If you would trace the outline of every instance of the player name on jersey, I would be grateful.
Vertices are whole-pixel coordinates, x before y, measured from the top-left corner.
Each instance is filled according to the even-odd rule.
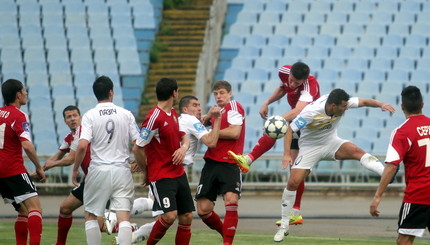
[[[103,109],[99,110],[99,115],[101,116],[108,115],[117,114],[117,113],[116,109],[112,108],[114,109]]]

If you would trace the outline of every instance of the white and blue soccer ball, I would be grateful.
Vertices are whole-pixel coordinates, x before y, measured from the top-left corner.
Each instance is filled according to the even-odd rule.
[[[285,136],[286,133],[288,129],[289,124],[288,123],[283,117],[279,116],[271,116],[265,121],[264,126],[265,133],[271,138],[274,139],[279,139]]]

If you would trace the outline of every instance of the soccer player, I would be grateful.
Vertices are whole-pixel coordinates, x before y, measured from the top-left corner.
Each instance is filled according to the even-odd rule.
[[[176,244],[189,244],[191,236],[192,213],[195,209],[187,177],[183,165],[185,154],[189,146],[189,140],[184,131],[180,131],[177,113],[173,107],[178,98],[178,86],[175,79],[167,78],[161,78],[156,84],[157,106],[150,110],[142,124],[140,136],[133,148],[133,152],[141,170],[147,173],[147,177],[150,183],[150,186],[155,198],[153,209],[158,217],[147,240],[147,244],[156,244],[165,234],[174,221],[178,218],[178,226],[175,241]]]
[[[59,150],[46,161],[43,167],[45,171],[55,167],[62,167],[72,165],[75,159],[75,153],[81,131],[81,116],[79,108],[70,104],[69,106],[65,107],[63,111],[63,115],[64,121],[70,130],[70,133],[65,136],[62,143],[59,148]],[[56,245],[61,245],[66,244],[68,233],[73,222],[73,217],[72,215],[74,211],[83,205],[83,192],[85,183],[83,180],[78,187],[74,188],[66,199],[60,204],[60,211],[58,219],[57,241]],[[81,165],[81,168],[85,175],[88,173],[89,164],[91,160],[90,151],[90,147],[88,147],[83,161]],[[104,230],[104,222],[103,217],[99,217],[98,222],[101,230]]]
[[[193,96],[186,96],[180,99],[179,105],[179,109],[181,113],[179,120],[180,128],[186,133],[190,140],[190,145],[185,157],[183,164],[187,166],[193,163],[195,154],[197,150],[198,144],[198,139],[211,149],[216,146],[219,137],[220,117],[220,108],[217,106],[212,106],[208,114],[209,117],[214,117],[215,119],[213,126],[213,130],[210,132],[207,130],[200,120],[201,118],[201,112],[200,103],[197,97]]]
[[[134,142],[139,136],[139,131],[134,118],[131,112],[112,103],[114,94],[113,83],[109,77],[103,76],[97,78],[93,84],[93,90],[98,102],[96,106],[85,113],[82,120],[82,129],[80,138],[75,157],[75,163],[73,169],[73,183],[77,185],[77,177],[79,174],[79,167],[83,161],[87,148],[91,142],[91,160],[87,175],[85,179],[84,196],[85,218],[86,219],[85,226],[87,241],[88,244],[101,244],[101,234],[97,220],[97,217],[103,216],[107,201],[110,200],[110,208],[116,212],[119,225],[118,237],[120,244],[131,244],[132,232],[130,221],[130,212],[133,200],[134,190],[134,185],[130,169],[129,160],[129,146],[130,142]]]
[[[30,124],[29,119],[27,114],[20,110],[21,106],[27,104],[27,91],[20,81],[13,79],[8,79],[2,85],[2,95],[4,100],[5,106],[0,108],[0,191],[5,203],[11,203],[14,207],[18,214],[15,224],[15,230],[16,244],[21,245],[27,244],[27,238],[29,233],[30,244],[40,244],[42,231],[42,209],[36,188],[31,179],[24,165],[22,154],[22,148],[36,168],[35,175],[42,183],[46,178],[42,166],[41,166],[34,146],[31,141]]]
[[[236,100],[231,100],[232,94],[231,85],[226,81],[222,80],[216,82],[212,89],[217,104],[221,109],[221,120],[220,133],[217,145],[213,148],[208,148],[204,156],[205,162],[197,189],[196,197],[198,214],[204,223],[221,234],[225,245],[232,244],[233,242],[238,222],[238,202],[241,191],[242,176],[240,170],[233,161],[228,158],[227,151],[231,150],[239,154],[243,152],[245,132],[245,115],[243,107]],[[214,209],[215,203],[218,194],[222,194],[226,211],[225,217],[223,223]],[[215,118],[213,116],[210,120],[214,122]]]
[[[426,227],[430,230],[430,163],[428,158],[430,142],[430,118],[422,114],[423,102],[422,95],[418,87],[413,86],[408,86],[401,91],[402,102],[401,107],[406,118],[406,121],[392,131],[385,161],[386,165],[379,185],[376,191],[370,207],[370,215],[378,217],[380,213],[378,209],[383,194],[391,180],[395,175],[400,163],[403,162],[405,169],[406,188],[404,192],[403,202],[399,214],[397,244],[413,244],[415,237],[422,237]]]
[[[281,81],[280,86],[276,88],[272,95],[264,102],[260,109],[260,114],[263,119],[267,119],[268,109],[269,105],[287,95],[287,100],[291,108],[291,110],[282,115],[288,122],[292,121],[303,109],[307,105],[320,97],[320,90],[319,85],[315,77],[310,74],[310,70],[308,66],[301,62],[297,62],[292,65],[285,65],[279,69],[278,75]],[[252,150],[248,155],[236,155],[234,151],[229,151],[230,157],[236,162],[243,172],[247,172],[251,163],[273,147],[276,142],[276,138],[275,140],[264,134],[258,141]],[[300,213],[301,201],[305,186],[303,181],[298,188],[296,198],[290,218],[290,224],[303,224],[303,218]],[[291,145],[291,154],[294,161],[299,151],[298,142],[298,137],[296,134]],[[281,221],[277,221],[276,224],[280,225]],[[286,189],[284,189],[285,194]]]
[[[298,186],[310,172],[313,166],[321,160],[337,160],[352,159],[359,160],[362,165],[368,169],[382,175],[384,165],[375,157],[367,153],[350,141],[341,139],[337,135],[337,127],[345,111],[351,108],[366,107],[380,107],[382,111],[396,112],[392,106],[373,99],[366,99],[355,97],[351,98],[343,89],[333,89],[329,95],[324,95],[303,109],[301,113],[291,122],[284,140],[284,155],[282,163],[283,169],[291,165],[291,171],[286,190],[283,196],[281,205],[282,213],[282,218],[281,225],[274,237],[274,241],[279,242],[283,240],[284,236],[288,234],[289,226],[289,218]],[[290,148],[293,132],[300,131],[299,146],[299,153],[293,164],[292,157],[290,153]]]

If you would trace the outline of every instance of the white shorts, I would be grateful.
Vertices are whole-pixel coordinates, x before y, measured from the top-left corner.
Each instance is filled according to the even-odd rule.
[[[299,146],[300,150],[298,155],[294,162],[292,168],[301,169],[307,169],[311,170],[320,160],[338,160],[335,158],[335,154],[343,143],[350,141],[338,138],[331,139],[326,142],[327,143],[323,145],[311,146],[313,147],[305,146],[306,147]]]
[[[134,185],[131,173],[129,168],[119,166],[103,165],[101,166],[90,166],[88,173],[85,180],[84,197],[84,201],[85,211],[93,214],[97,216],[103,216],[107,202],[110,200],[110,209],[120,211],[130,211],[132,207],[134,192]]]

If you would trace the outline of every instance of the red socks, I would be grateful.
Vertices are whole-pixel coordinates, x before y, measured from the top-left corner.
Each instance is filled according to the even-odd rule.
[[[27,241],[28,231],[27,225],[28,221],[28,217],[24,215],[18,215],[16,219],[14,227],[16,239],[16,244],[19,245],[26,245]]]
[[[233,241],[237,227],[238,221],[238,205],[236,204],[228,204],[225,206],[226,212],[224,220],[223,233],[223,235],[224,245],[233,243]]]
[[[56,245],[65,245],[66,243],[68,233],[72,224],[73,220],[72,214],[66,214],[60,213],[58,220],[57,242]]]
[[[268,136],[265,133],[258,141],[257,143],[252,150],[248,155],[253,161],[257,159],[266,152],[270,150],[275,144],[276,143],[276,139],[273,139]]]
[[[146,244],[149,245],[156,244],[165,234],[168,229],[173,223],[169,223],[166,221],[161,217],[155,222],[149,237]]]
[[[297,190],[296,193],[295,204],[294,202],[293,208],[296,209],[300,210],[302,196],[304,192],[305,186],[304,179],[299,185]]]
[[[28,229],[30,236],[30,245],[39,245],[41,240],[42,226],[42,213],[36,210],[33,210],[29,212],[28,217]]]
[[[205,224],[210,228],[217,231],[223,236],[223,224],[218,214],[213,211],[205,215],[200,216],[200,217]]]
[[[176,232],[175,243],[177,245],[187,245],[190,243],[191,235],[191,224],[178,224],[177,233]]]

